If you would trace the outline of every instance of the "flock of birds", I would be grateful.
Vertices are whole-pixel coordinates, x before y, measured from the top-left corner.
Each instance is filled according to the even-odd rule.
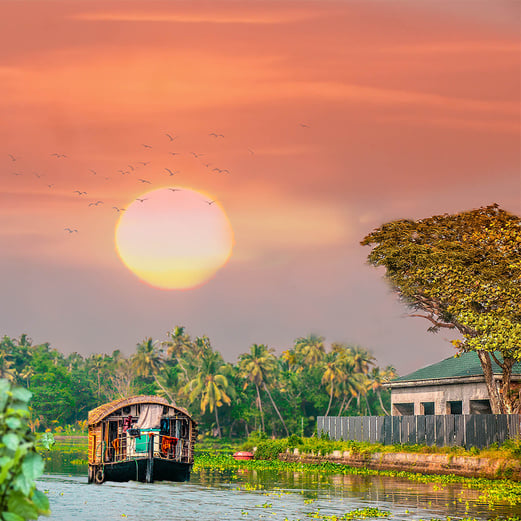
[[[222,168],[205,161],[205,154],[193,152],[188,153],[168,150],[168,155],[175,157],[183,155],[188,155],[199,161],[209,172],[226,175],[231,173],[228,168]],[[122,176],[131,176],[141,169],[148,167],[152,163],[152,159],[147,161],[139,161],[133,164],[129,164],[116,171]],[[69,155],[62,153],[54,152],[48,155],[57,160],[69,160]],[[165,167],[161,171],[166,173],[169,177],[177,176],[182,171]],[[214,140],[222,140],[225,138],[224,134],[216,132],[212,132],[207,135]],[[63,230],[70,235],[80,233],[77,227],[65,226]],[[169,145],[175,142],[179,136],[168,133],[164,133]],[[152,185],[153,181],[144,177],[136,177],[138,183],[146,185]],[[78,189],[71,192],[82,198],[89,196],[87,191]],[[88,203],[88,207],[98,207],[106,203],[102,200],[96,200]],[[20,158],[14,154],[9,153],[8,156],[12,163],[16,165]],[[142,143],[141,146],[144,151],[152,151],[154,146],[147,143]],[[126,209],[115,205],[110,208],[118,214],[127,210]],[[90,167],[88,170],[93,176],[98,176],[98,171]],[[39,179],[45,175],[34,171],[32,175]],[[14,176],[23,176],[24,172],[16,171],[10,174]],[[138,197],[134,200],[143,203],[149,199]],[[182,188],[167,188],[173,192],[182,191]],[[216,202],[216,200],[206,200],[205,202],[210,206]],[[54,189],[55,185],[54,183],[47,184],[48,189]],[[247,148],[248,152],[252,155],[256,154],[253,149]],[[309,128],[309,125],[302,123],[298,124],[304,128]],[[105,177],[106,181],[110,180],[110,177]]]

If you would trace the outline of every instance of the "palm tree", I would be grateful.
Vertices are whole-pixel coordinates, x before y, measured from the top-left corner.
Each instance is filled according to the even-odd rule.
[[[306,337],[300,337],[295,342],[295,348],[297,359],[300,359],[303,365],[310,367],[316,365],[323,360],[325,355],[324,338],[315,334],[311,334]]]
[[[383,371],[378,367],[373,368],[372,372],[370,374],[371,388],[376,394],[378,398],[381,408],[386,415],[391,415],[386,409],[383,403],[381,392],[383,388],[383,384],[388,382],[392,379],[396,377],[397,374],[395,368],[391,366],[387,366]]]
[[[138,376],[142,376],[147,377],[152,375],[156,383],[173,404],[176,405],[175,401],[165,388],[161,384],[157,378],[157,374],[162,367],[162,354],[157,346],[157,342],[154,342],[150,336],[137,345],[136,353],[131,358],[132,366]]]
[[[173,330],[167,333],[167,336],[171,339],[162,343],[167,349],[168,356],[175,359],[185,376],[185,380],[188,381],[189,377],[188,371],[184,363],[180,362],[188,355],[193,356],[193,344],[189,335],[185,333],[185,328],[182,326],[175,326]]]
[[[210,412],[215,411],[216,424],[219,438],[222,438],[218,413],[218,409],[225,404],[230,405],[234,392],[234,388],[229,382],[225,374],[227,367],[219,353],[208,349],[203,352],[201,356],[201,365],[199,374],[183,388],[183,392],[189,395],[191,404],[200,399],[200,407],[202,412],[205,413],[208,406]]]
[[[261,387],[266,391],[275,410],[288,436],[290,435],[283,418],[273,399],[268,387],[266,383],[276,370],[276,359],[271,350],[265,344],[253,344],[250,348],[250,352],[240,356],[239,367],[241,375],[245,380],[244,389],[251,383],[255,385],[257,396],[256,402],[261,416],[261,420],[262,430],[265,430],[261,396],[259,388]]]
[[[345,366],[345,362],[340,355],[336,357],[334,353],[329,356],[329,360],[325,365],[325,369],[322,378],[321,383],[326,386],[326,391],[329,386],[329,391],[330,397],[327,410],[324,416],[328,416],[332,404],[333,396],[340,396],[340,385],[344,382],[347,377]],[[338,384],[338,388],[335,392],[335,383]]]

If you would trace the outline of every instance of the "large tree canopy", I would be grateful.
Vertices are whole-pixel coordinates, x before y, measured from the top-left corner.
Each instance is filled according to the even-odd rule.
[[[431,322],[431,332],[443,328],[455,328],[461,333],[463,340],[453,341],[460,351],[476,351],[481,361],[490,396],[492,411],[509,413],[521,409],[520,390],[511,387],[511,372],[513,364],[521,359],[521,218],[494,205],[452,215],[445,214],[418,220],[399,220],[387,223],[366,236],[360,244],[372,246],[368,259],[372,265],[386,267],[386,277],[405,303],[415,311],[410,315],[426,318]],[[491,358],[503,369],[502,386],[499,391],[493,381]]]

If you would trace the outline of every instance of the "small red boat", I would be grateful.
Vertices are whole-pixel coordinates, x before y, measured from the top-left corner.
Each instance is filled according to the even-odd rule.
[[[242,451],[240,451],[233,454],[233,458],[236,460],[252,460],[254,456],[254,454],[250,452]]]

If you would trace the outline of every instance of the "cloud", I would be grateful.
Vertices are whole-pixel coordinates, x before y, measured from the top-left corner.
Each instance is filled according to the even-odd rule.
[[[201,23],[212,24],[268,24],[291,23],[313,17],[313,13],[300,10],[277,9],[270,12],[265,11],[248,13],[220,12],[216,11],[204,13],[182,13],[141,11],[129,12],[118,11],[110,12],[86,12],[72,15],[68,18],[77,20],[99,22],[122,22],[165,23],[197,24]]]

